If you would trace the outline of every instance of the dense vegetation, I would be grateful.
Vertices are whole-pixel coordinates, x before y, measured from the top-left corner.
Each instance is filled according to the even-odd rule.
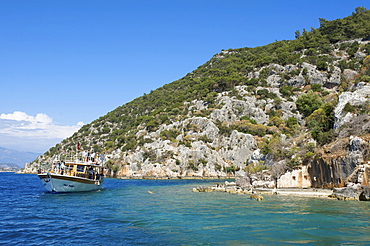
[[[336,99],[331,96],[320,85],[305,83],[309,86],[295,87],[288,83],[289,79],[300,74],[308,80],[307,69],[301,67],[288,73],[279,74],[283,82],[279,89],[282,96],[290,100],[299,93],[296,100],[297,108],[305,120],[305,125],[300,125],[296,118],[291,117],[287,120],[282,120],[279,105],[281,99],[267,89],[267,77],[276,72],[267,66],[273,64],[283,65],[309,63],[317,66],[320,71],[333,72],[333,63],[337,61],[337,65],[342,71],[348,68],[359,72],[356,81],[342,81],[338,90],[345,91],[350,87],[350,83],[361,81],[370,82],[370,44],[360,46],[358,42],[343,42],[349,40],[370,38],[370,11],[358,6],[353,14],[345,18],[331,21],[320,19],[320,27],[316,29],[296,31],[296,39],[278,41],[261,47],[224,50],[194,71],[180,79],[148,93],[112,111],[89,124],[84,126],[70,138],[48,151],[47,155],[51,156],[62,150],[74,150],[76,142],[80,142],[83,149],[92,149],[98,152],[121,148],[124,151],[133,151],[139,145],[143,145],[148,139],[136,136],[138,130],[156,131],[160,125],[185,119],[189,114],[193,116],[209,116],[212,110],[220,106],[215,100],[218,93],[227,92],[231,95],[240,96],[235,90],[235,86],[243,85],[248,87],[251,94],[257,97],[273,100],[276,107],[269,112],[269,124],[259,124],[254,120],[244,116],[232,124],[225,125],[221,122],[216,122],[221,134],[228,135],[233,129],[261,137],[267,134],[273,135],[271,139],[261,141],[260,145],[265,154],[269,153],[279,156],[292,157],[293,153],[282,153],[279,144],[279,137],[275,133],[283,133],[289,136],[297,135],[303,128],[307,128],[315,140],[320,144],[330,143],[336,136],[333,128],[334,118],[334,103]],[[205,101],[209,110],[195,111],[186,106],[186,102],[190,102],[196,99]],[[369,108],[358,108],[348,105],[344,110],[360,112],[364,114],[369,113]],[[176,132],[167,131],[162,133],[161,138],[172,139],[176,138]],[[358,51],[368,55],[365,59],[354,59]],[[309,156],[312,151],[312,146],[306,146],[305,155]],[[346,54],[351,59],[338,59],[342,54]],[[257,71],[260,77],[247,76]],[[290,164],[294,166],[296,160],[292,159]]]

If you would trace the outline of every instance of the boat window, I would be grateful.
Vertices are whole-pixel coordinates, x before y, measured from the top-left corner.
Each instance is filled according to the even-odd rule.
[[[84,172],[84,170],[85,166],[83,165],[77,165],[77,172]]]

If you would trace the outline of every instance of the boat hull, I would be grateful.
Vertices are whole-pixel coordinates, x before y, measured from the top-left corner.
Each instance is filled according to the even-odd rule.
[[[103,179],[99,180],[95,180],[79,177],[70,176],[57,174],[47,173],[37,174],[46,190],[53,193],[74,192],[92,191],[102,189]]]

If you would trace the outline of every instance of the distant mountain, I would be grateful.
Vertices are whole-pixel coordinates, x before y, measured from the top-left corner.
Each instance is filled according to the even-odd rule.
[[[20,170],[21,169],[18,165],[11,163],[0,163],[0,172],[3,171],[8,171],[12,172],[13,171],[15,172]]]
[[[5,164],[3,163],[10,164],[15,164],[19,167],[23,168],[25,164],[25,163],[29,163],[33,161],[40,155],[39,153],[27,152],[19,151],[11,149],[0,147],[0,164]]]

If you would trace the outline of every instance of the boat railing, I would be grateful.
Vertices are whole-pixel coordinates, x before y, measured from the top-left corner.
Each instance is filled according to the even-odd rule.
[[[68,155],[63,158],[64,162],[73,163],[84,165],[97,165],[104,166],[105,162],[105,160],[104,156],[94,157],[90,156],[76,155]]]
[[[54,165],[53,163],[51,172],[56,174],[69,176],[80,177],[95,180],[102,180],[104,176],[104,159],[100,158],[96,159],[88,156],[76,155],[70,155],[63,158],[59,158],[55,160]],[[60,160],[63,159],[63,161]]]
[[[55,165],[51,173],[68,176],[77,177],[95,180],[102,180],[104,177],[104,170],[102,166],[90,166],[90,169],[87,169],[88,166],[85,166],[83,171],[79,171],[73,168],[73,165],[64,164],[66,165],[64,165],[59,163]],[[76,164],[75,162],[74,165]]]

